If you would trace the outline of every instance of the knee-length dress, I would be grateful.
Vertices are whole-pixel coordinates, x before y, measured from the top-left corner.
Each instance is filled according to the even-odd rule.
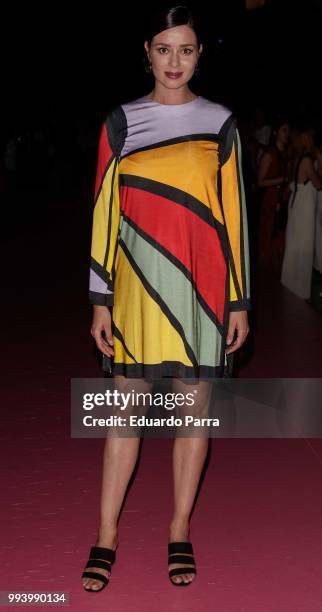
[[[166,376],[192,378],[225,376],[227,371],[226,340],[230,311],[250,309],[250,290],[247,216],[241,167],[241,146],[235,118],[229,109],[200,96],[188,103],[172,105],[162,104],[144,96],[131,102],[115,107],[107,116],[101,130],[95,188],[92,235],[89,296],[90,304],[106,305],[111,308],[114,348],[113,373],[130,377],[161,378]]]
[[[291,183],[291,194],[288,207],[288,218],[286,232],[286,242],[281,277],[281,283],[300,298],[305,299],[309,299],[311,295],[311,289],[314,248],[315,226],[317,195],[317,191],[311,181],[308,180],[303,183]]]
[[[273,271],[280,274],[284,249],[285,231],[280,228],[277,232],[275,227],[276,217],[276,208],[278,204],[284,207],[287,215],[287,208],[289,193],[289,188],[283,185],[271,185],[263,189],[263,195],[261,199],[258,248],[258,258],[260,267],[266,271]],[[275,145],[270,147],[268,151],[270,155],[271,159],[270,165],[265,179],[275,179],[282,176],[286,177],[288,170],[287,159]]]
[[[318,189],[317,193],[316,206],[315,233],[314,259],[314,267],[322,274],[322,191]]]

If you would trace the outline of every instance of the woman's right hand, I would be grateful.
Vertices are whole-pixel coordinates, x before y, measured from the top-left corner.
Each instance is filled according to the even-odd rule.
[[[113,342],[112,327],[112,320],[110,311],[108,307],[97,305],[93,305],[93,317],[91,329],[91,334],[95,340],[97,346],[99,350],[103,353],[108,356],[114,356]]]

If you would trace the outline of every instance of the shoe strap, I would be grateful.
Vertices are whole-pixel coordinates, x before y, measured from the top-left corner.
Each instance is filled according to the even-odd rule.
[[[186,574],[184,573],[191,574],[196,574],[197,572],[195,567],[187,568],[176,568],[169,571],[169,577],[171,578],[172,576]]]
[[[171,542],[173,543],[168,543],[168,553],[169,555],[175,553],[186,553],[193,554],[193,550],[192,543],[190,542]]]
[[[168,557],[168,564],[176,563],[193,564],[194,564],[194,557],[191,555],[183,555],[175,554]]]
[[[94,559],[87,561],[86,569],[88,568],[95,567],[106,570],[110,572],[111,572],[111,563],[106,561]]]
[[[109,577],[107,577],[101,574],[93,572],[88,572],[84,571],[82,575],[82,578],[89,578],[94,580],[98,580],[102,582],[103,582],[104,585],[107,585],[109,580]]]
[[[93,546],[91,549],[90,554],[90,559],[102,559],[109,562],[114,563],[115,559],[115,551],[111,549],[102,547],[97,547]]]

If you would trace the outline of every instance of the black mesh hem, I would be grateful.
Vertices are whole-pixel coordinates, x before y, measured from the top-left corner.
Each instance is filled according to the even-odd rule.
[[[227,378],[232,376],[232,359],[228,359],[227,355],[228,362],[228,366],[219,366],[213,367],[209,366],[189,367],[179,362],[163,362],[160,364],[146,365],[148,364],[132,364],[116,363],[112,362],[112,375],[122,375],[129,378],[156,379],[167,377],[174,378],[200,379]]]

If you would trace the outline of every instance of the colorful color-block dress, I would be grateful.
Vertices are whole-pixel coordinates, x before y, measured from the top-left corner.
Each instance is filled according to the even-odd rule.
[[[116,107],[108,114],[101,130],[96,178],[92,234],[89,303],[111,307],[114,346],[113,373],[129,377],[156,378],[169,377],[192,378],[212,378],[227,376],[226,338],[230,311],[250,309],[250,291],[247,217],[241,166],[241,146],[235,119],[229,109],[200,96],[187,103],[176,105],[161,104],[146,96]]]

